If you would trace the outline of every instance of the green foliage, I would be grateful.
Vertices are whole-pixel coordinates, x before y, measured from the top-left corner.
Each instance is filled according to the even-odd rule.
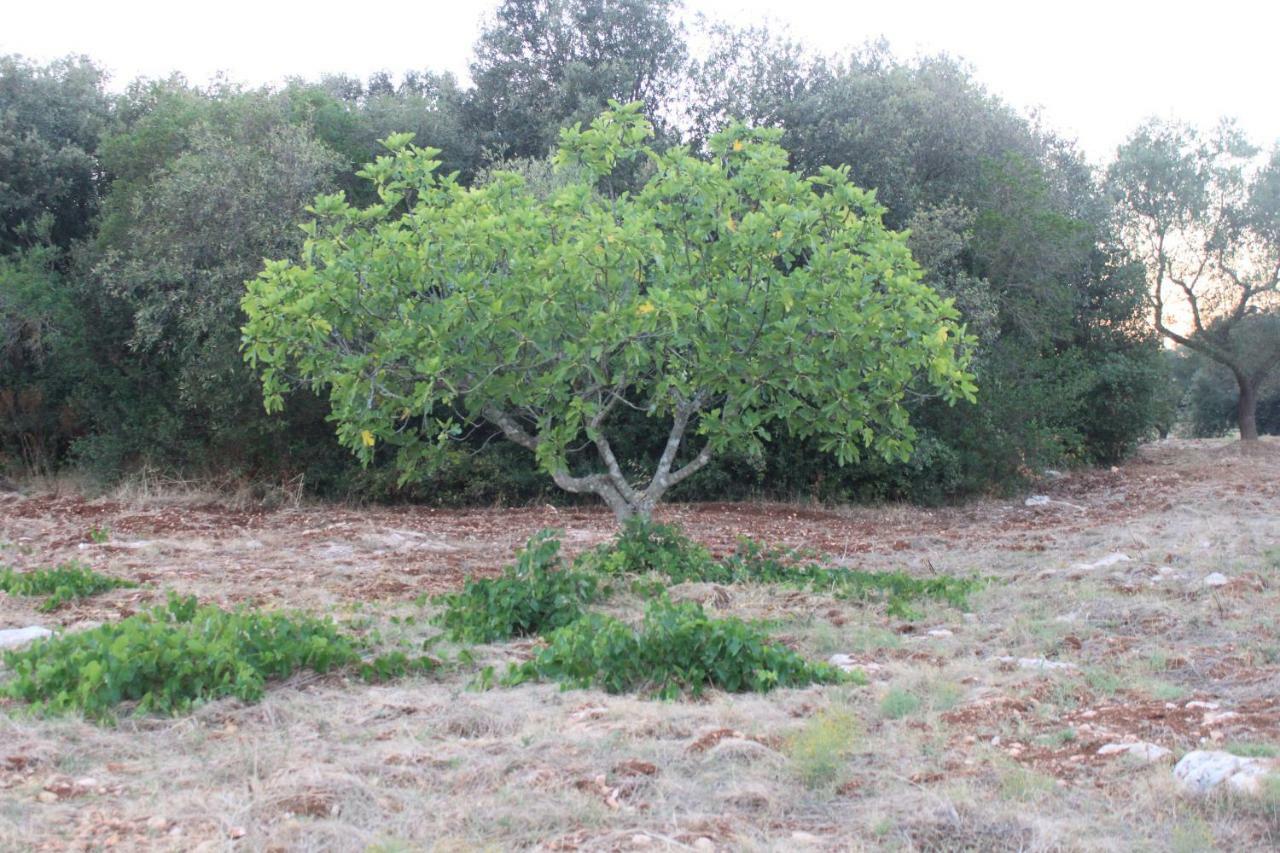
[[[592,613],[550,634],[533,660],[512,668],[505,680],[509,685],[536,678],[558,681],[570,689],[597,686],[611,693],[642,691],[669,700],[687,692],[698,696],[706,686],[733,692],[766,692],[776,687],[801,686],[812,683],[836,683],[847,679],[839,669],[820,663],[810,663],[788,648],[768,643],[764,635],[737,619],[709,619],[699,605],[689,602],[675,604],[663,599],[649,603],[639,632],[613,618]]]
[[[239,610],[231,613],[211,606],[199,606],[194,597],[171,597],[167,605],[86,631],[36,641],[26,649],[4,652],[5,664],[13,674],[0,687],[5,696],[25,701],[38,714],[77,711],[95,719],[107,718],[121,702],[136,702],[138,712],[179,713],[199,702],[230,695],[249,702],[261,698],[267,680],[284,678],[305,667],[320,673],[361,662],[356,645],[329,620]],[[395,672],[398,662],[371,665],[377,675]]]
[[[82,384],[96,369],[89,341],[91,330],[81,312],[82,305],[67,275],[59,271],[65,256],[52,246],[38,246],[0,257],[0,468],[19,467],[29,474],[52,472],[77,434],[83,430],[86,420],[77,396]]]
[[[898,688],[892,688],[885,695],[880,704],[880,714],[888,719],[897,720],[915,713],[919,708],[921,703],[919,697],[908,691]]]
[[[1159,350],[1146,329],[1145,282],[1119,251],[1110,206],[1079,152],[984,89],[962,62],[939,56],[903,62],[878,45],[829,59],[763,31],[714,26],[694,64],[676,4],[663,0],[503,0],[482,30],[466,88],[447,74],[332,76],[253,91],[225,83],[194,87],[176,75],[107,93],[101,71],[80,57],[39,65],[15,56],[0,61],[0,466],[40,474],[70,460],[107,479],[136,468],[259,481],[304,480],[309,491],[329,496],[467,504],[548,500],[547,457],[594,483],[612,473],[591,432],[592,388],[622,380],[625,398],[600,426],[628,487],[655,474],[674,425],[675,395],[706,383],[666,367],[731,361],[739,369],[736,406],[714,396],[691,415],[671,472],[698,460],[705,441],[714,445],[700,474],[672,486],[681,500],[770,497],[939,503],[961,495],[1013,488],[1045,467],[1114,461],[1169,419]],[[891,228],[905,228],[925,284],[950,300],[975,344],[970,366],[982,400],[952,407],[892,365],[878,376],[909,387],[888,423],[867,422],[893,445],[865,446],[841,468],[830,463],[831,431],[802,427],[824,361],[775,357],[788,332],[858,338],[865,325],[856,293],[817,331],[794,319],[814,302],[764,309],[766,341],[755,356],[715,323],[761,316],[764,299],[744,300],[715,280],[734,258],[764,259],[776,231],[782,279],[809,270],[807,202],[788,212],[758,191],[770,173],[765,143],[783,145],[797,174],[850,163],[845,182],[876,193],[849,205],[873,245],[884,245],[868,206]],[[286,418],[268,418],[239,354],[242,284],[264,257],[297,257],[307,236],[293,226],[316,191],[342,190],[352,211],[386,208],[351,226],[378,234],[362,246],[387,263],[378,270],[350,268],[351,280],[383,271],[399,289],[335,307],[349,321],[374,311],[378,338],[351,333],[342,406],[361,411],[340,433],[368,467],[355,465],[324,419],[335,407],[303,390],[285,397]],[[443,374],[415,341],[441,334],[446,368],[483,352],[477,376],[520,348],[519,375],[485,382],[485,390],[523,389],[509,413],[539,442],[538,460],[492,439],[505,436],[455,380],[431,405],[417,392]],[[479,268],[452,293],[413,271],[413,251],[429,246],[426,264],[450,282],[461,251],[435,251],[453,236],[499,270],[507,258],[564,270],[561,280],[528,270],[514,300],[502,274],[484,287],[503,304],[469,338],[445,340],[488,294],[465,295],[492,277]],[[591,121],[610,101],[639,101],[655,123],[653,141],[609,154],[578,140],[574,164],[547,160],[562,128]],[[1229,222],[1233,247],[1249,246],[1259,260],[1235,271],[1268,270],[1280,168],[1274,154]],[[405,134],[439,152],[434,174],[383,174],[382,189],[411,185],[397,204],[354,170],[385,151],[377,140]],[[1206,372],[1187,401],[1197,432],[1219,432],[1231,423],[1234,390]],[[429,191],[423,244],[414,239],[415,186],[458,173],[445,202]],[[742,152],[710,146],[729,115],[782,132],[723,138]],[[1274,428],[1277,397],[1264,381],[1257,390],[1259,431]],[[681,141],[720,160],[722,174],[677,149],[630,158],[636,147],[663,150]],[[685,217],[695,231],[669,234],[657,253],[643,233]],[[680,267],[684,248],[714,273],[706,287]],[[898,341],[851,340],[863,356],[896,350]],[[548,351],[563,356],[531,383],[525,370]],[[829,355],[851,374],[868,366],[848,351]],[[523,406],[554,384],[559,395],[546,410]],[[869,251],[866,272],[889,260],[892,280],[905,266]],[[688,348],[711,321],[711,348]],[[699,314],[699,290],[719,307]],[[820,410],[811,420],[853,423]],[[542,335],[509,327],[538,322]],[[297,323],[311,317],[302,293]],[[326,208],[320,226],[341,220]]]
[[[93,254],[92,275],[127,318],[123,344],[146,369],[144,387],[103,389],[111,396],[142,394],[145,402],[167,410],[169,417],[147,417],[147,431],[134,437],[116,423],[103,430],[129,443],[142,458],[200,457],[199,449],[219,455],[224,464],[286,444],[285,425],[261,418],[261,398],[239,355],[240,284],[264,258],[295,250],[304,238],[294,224],[312,195],[331,186],[338,159],[303,128],[289,123],[280,103],[261,95],[230,92],[208,102],[196,99],[204,114],[186,115],[188,99],[173,95],[156,107],[175,110],[181,147],[134,180],[122,181],[107,199],[108,217]],[[122,134],[143,139],[112,139],[112,148],[133,151],[148,144],[144,134],[154,129],[145,123]],[[141,163],[130,163],[130,169],[140,172]]]
[[[543,157],[554,147],[559,130],[576,122],[589,122],[612,101],[641,101],[650,115],[658,115],[676,96],[687,48],[677,16],[679,0],[503,0],[479,37],[469,74],[476,84],[469,94],[466,112],[467,126],[483,147],[504,157]]]
[[[0,568],[0,591],[13,595],[30,596],[49,596],[39,607],[40,612],[51,612],[71,601],[92,596],[115,589],[136,587],[137,583],[103,575],[75,562],[69,562],[56,567],[17,572],[9,568]]]
[[[865,602],[883,602],[890,614],[909,619],[915,615],[910,603],[923,598],[939,600],[961,609],[967,608],[967,596],[982,584],[978,579],[948,577],[916,578],[901,572],[869,572],[830,567],[808,560],[805,554],[779,548],[770,548],[745,537],[739,539],[736,550],[723,561],[716,561],[706,549],[688,539],[677,527],[636,518],[627,521],[617,537],[583,556],[577,565],[609,574],[640,574],[652,571],[663,575],[672,583],[690,582],[788,584]]]
[[[0,256],[22,249],[48,244],[63,250],[90,233],[103,176],[95,159],[99,141],[110,121],[110,102],[105,90],[106,74],[85,57],[66,58],[39,67],[17,56],[0,56]]]
[[[1158,411],[1159,351],[1145,322],[1144,283],[1129,272],[1115,246],[1109,206],[1078,150],[1023,118],[979,84],[962,62],[943,56],[903,62],[878,44],[833,61],[761,29],[721,28],[713,31],[708,58],[694,71],[690,109],[697,130],[704,135],[725,113],[783,128],[798,169],[813,170],[827,164],[850,163],[855,184],[875,189],[890,225],[911,227],[911,250],[926,272],[926,282],[955,302],[970,332],[978,338],[972,369],[983,392],[977,405],[949,409],[927,400],[914,402],[911,415],[922,437],[908,463],[867,459],[840,471],[818,464],[804,443],[776,439],[757,471],[739,464],[717,485],[719,492],[816,495],[828,500],[906,500],[934,503],[965,494],[1012,487],[1045,467],[1113,461],[1151,433]]]
[[[1181,353],[1181,399],[1186,425],[1191,435],[1198,437],[1218,437],[1233,431],[1238,425],[1238,383],[1227,368],[1196,352],[1182,348]],[[1267,374],[1258,384],[1256,391],[1256,421],[1259,434],[1280,435],[1280,370]],[[1260,352],[1265,351],[1267,338],[1280,338],[1280,313],[1251,315],[1239,323],[1233,337],[1242,345],[1252,344]]]
[[[709,162],[678,148],[659,153],[645,144],[653,131],[634,104],[604,113],[588,129],[565,130],[556,162],[577,167],[579,178],[543,198],[512,173],[472,190],[439,173],[438,151],[388,139],[389,153],[364,169],[382,201],[362,210],[333,195],[316,198],[301,259],[270,261],[244,297],[246,359],[261,372],[267,405],[277,411],[296,377],[328,393],[341,442],[369,462],[381,443],[396,448],[396,464],[407,480],[434,464],[465,425],[486,422],[534,453],[539,466],[564,489],[602,496],[620,517],[648,514],[664,492],[730,448],[758,456],[775,428],[817,439],[819,449],[846,463],[868,453],[905,460],[915,437],[903,399],[907,388],[931,391],[949,401],[972,398],[975,390],[965,369],[967,342],[951,305],[922,283],[903,236],[884,229],[875,197],[851,184],[847,169],[825,168],[809,179],[790,172],[776,133],[735,124],[711,139]],[[611,444],[614,411],[629,407],[663,420],[670,432],[658,460],[617,459]],[[586,439],[596,447],[604,473],[568,471],[568,449]],[[623,163],[645,162],[649,179],[633,194],[613,185]],[[686,432],[699,436],[703,447],[690,460],[676,464]],[[638,467],[649,473],[647,486],[635,488],[622,469]]]
[[[574,565],[612,576],[628,574],[633,575],[655,572],[665,575],[675,583],[701,578],[714,570],[715,561],[709,551],[686,536],[677,525],[659,523],[637,517],[626,521],[613,539],[584,554]]]
[[[1161,335],[1227,369],[1237,385],[1237,423],[1243,441],[1258,438],[1257,406],[1260,389],[1280,373],[1280,313],[1280,144],[1263,156],[1234,124],[1225,120],[1209,134],[1176,122],[1152,120],[1141,125],[1120,148],[1107,176],[1119,225],[1126,247],[1145,268],[1152,299],[1152,321]]]
[[[1237,756],[1257,758],[1275,758],[1280,757],[1280,746],[1268,743],[1252,742],[1229,742],[1224,747],[1225,751]]]
[[[806,785],[812,788],[828,787],[838,779],[856,745],[861,728],[857,716],[846,708],[831,708],[820,712],[808,720],[803,727],[788,738],[786,748],[793,770]]]
[[[439,661],[426,655],[410,656],[402,651],[396,650],[379,655],[360,663],[356,669],[357,675],[363,680],[370,683],[380,683],[398,679],[413,675],[424,675],[438,669]]]
[[[598,578],[592,574],[564,569],[559,558],[560,543],[551,531],[544,530],[534,536],[518,556],[516,564],[506,569],[501,577],[468,581],[461,591],[440,596],[437,601],[445,606],[440,622],[453,640],[463,642],[487,642],[544,633],[568,624],[581,616],[582,606],[594,600],[598,591]]]

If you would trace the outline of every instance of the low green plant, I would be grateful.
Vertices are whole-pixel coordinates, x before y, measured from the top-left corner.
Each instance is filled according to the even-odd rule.
[[[938,577],[921,579],[899,572],[865,572],[826,566],[814,561],[812,553],[768,547],[748,538],[739,538],[735,552],[719,562],[705,548],[689,539],[675,527],[633,517],[615,540],[600,546],[579,559],[578,566],[612,575],[657,572],[673,583],[690,582],[784,584],[802,587],[848,599],[884,602],[890,615],[911,619],[918,615],[909,604],[922,597],[940,600],[959,608],[966,608],[968,595],[981,585],[977,578]]]
[[[507,568],[501,577],[468,581],[461,591],[437,597],[436,601],[445,607],[439,622],[454,642],[490,642],[521,636],[537,635],[567,625],[582,616],[582,607],[596,598],[600,592],[598,577],[593,573],[565,568],[559,556],[560,544],[553,532],[544,530],[535,535],[518,555],[516,565]]]
[[[816,788],[833,784],[854,748],[860,728],[857,718],[849,709],[827,709],[810,718],[803,727],[788,738],[786,748],[792,769],[806,786]]]
[[[1268,758],[1280,757],[1280,746],[1268,743],[1252,742],[1231,742],[1224,747],[1225,751],[1241,757]]]
[[[136,583],[103,575],[75,562],[67,562],[52,568],[43,568],[25,572],[17,572],[9,568],[0,569],[0,590],[9,594],[25,596],[49,596],[38,608],[42,612],[52,612],[70,601],[88,597],[117,588],[136,588]]]
[[[3,653],[11,677],[0,685],[0,695],[26,702],[34,713],[81,712],[93,719],[109,719],[119,704],[133,701],[138,712],[179,713],[202,701],[231,695],[247,702],[260,699],[269,680],[282,679],[303,668],[322,673],[349,666],[370,681],[429,670],[432,661],[393,653],[363,662],[360,641],[342,633],[332,621],[304,616],[243,610],[227,611],[211,606],[200,606],[194,597],[171,596],[165,605],[86,631],[36,641],[27,648]]]
[[[811,663],[785,647],[768,642],[767,637],[738,619],[712,619],[695,603],[657,599],[648,605],[641,628],[636,630],[617,619],[595,613],[587,615],[547,636],[547,643],[531,661],[511,667],[504,681],[509,685],[535,679],[555,680],[570,688],[599,687],[611,693],[639,691],[671,699],[687,692],[697,696],[708,686],[732,692],[765,692],[778,687],[853,680],[838,669],[824,663]]]
[[[883,717],[893,720],[897,720],[915,713],[920,707],[921,701],[914,693],[898,688],[892,688],[885,695],[880,704],[880,712]]]
[[[92,542],[96,544],[104,544],[109,541],[110,535],[110,531],[108,527],[102,526],[94,526],[89,531],[89,537]]]
[[[636,515],[626,521],[615,538],[583,554],[574,565],[580,569],[597,571],[607,576],[636,575],[654,572],[664,575],[675,584],[691,580],[730,581],[729,576],[715,576],[718,565],[707,549],[689,538],[675,525],[654,522]]]

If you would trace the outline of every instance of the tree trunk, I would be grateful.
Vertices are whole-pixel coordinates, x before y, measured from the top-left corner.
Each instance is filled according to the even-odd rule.
[[[1237,407],[1237,417],[1241,442],[1253,442],[1258,440],[1257,419],[1256,413],[1257,405],[1257,387],[1245,377],[1237,376],[1239,391]]]

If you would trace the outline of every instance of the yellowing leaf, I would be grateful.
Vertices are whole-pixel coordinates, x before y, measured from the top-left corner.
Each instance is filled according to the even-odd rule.
[[[366,429],[361,431],[361,437],[363,444],[367,447],[373,447],[376,441],[372,432]]]
[[[947,327],[940,327],[935,335],[936,340],[940,344],[944,344],[947,342],[949,333]]]
[[[653,313],[656,309],[651,301],[646,300],[637,307],[636,310],[637,315],[642,316]]]
[[[729,231],[734,232],[737,230],[737,223],[731,215],[728,220],[727,225]]]
[[[743,150],[744,146],[743,142],[740,140],[736,140],[733,144],[732,148],[734,152],[740,152]]]

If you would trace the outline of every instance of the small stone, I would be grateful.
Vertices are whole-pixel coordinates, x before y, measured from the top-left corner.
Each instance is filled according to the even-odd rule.
[[[828,660],[829,664],[839,668],[847,672],[857,671],[859,670],[865,673],[872,673],[877,672],[883,668],[880,665],[873,662],[860,662],[850,655],[846,654],[833,654]]]
[[[1055,661],[1042,658],[1015,658],[1011,656],[1001,656],[994,659],[999,662],[1016,664],[1017,668],[1025,669],[1048,670],[1067,670],[1076,669],[1075,664],[1062,661]]]
[[[1238,712],[1230,711],[1222,711],[1218,712],[1208,712],[1203,715],[1202,721],[1202,725],[1207,726],[1212,726],[1239,716]]]
[[[1220,707],[1219,703],[1207,701],[1193,700],[1186,703],[1184,707],[1187,709],[1201,709],[1213,711],[1218,710]]]
[[[56,802],[59,798],[57,794],[51,791],[43,790],[37,795],[37,799],[41,802],[46,803],[51,803]]]
[[[706,752],[706,760],[715,760],[735,762],[752,763],[760,761],[782,762],[783,758],[778,752],[767,746],[751,739],[739,737],[725,737],[719,741]]]
[[[147,822],[147,826],[151,829],[157,831],[163,831],[167,829],[169,822],[166,818],[159,816],[151,817]]]
[[[643,833],[639,833],[632,836],[630,840],[633,846],[640,847],[647,847],[652,845],[655,841],[649,836]]]
[[[790,838],[793,841],[800,844],[821,844],[821,839],[817,836],[808,832],[798,830],[792,832]]]
[[[1035,495],[1025,498],[1024,505],[1030,507],[1041,506],[1045,506],[1051,503],[1051,499],[1045,495]]]
[[[1214,588],[1227,585],[1230,581],[1228,577],[1219,572],[1215,572],[1203,577],[1202,584],[1206,587]]]
[[[52,636],[52,630],[39,626],[29,626],[24,628],[10,629],[0,629],[0,649],[15,648],[25,645],[36,640]]]
[[[951,630],[944,628],[935,628],[937,629],[932,629],[927,632],[927,636],[941,638],[954,636]]]
[[[1087,571],[1107,567],[1125,562],[1131,562],[1132,558],[1125,554],[1120,552],[1114,552],[1095,561],[1090,563],[1082,563],[1078,564],[1073,568],[1083,571]]]
[[[1133,742],[1129,743],[1109,743],[1099,748],[1097,755],[1127,755],[1149,763],[1157,762],[1171,755],[1171,750],[1158,745],[1144,742]]]
[[[692,842],[692,847],[697,850],[711,851],[715,851],[715,844],[713,840],[707,837],[699,837]]]

